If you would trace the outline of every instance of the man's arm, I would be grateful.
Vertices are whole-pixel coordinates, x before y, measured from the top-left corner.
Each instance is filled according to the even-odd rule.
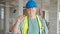
[[[19,32],[18,28],[20,24],[21,20],[22,21],[24,17],[24,15],[18,17],[16,22],[12,27],[10,30],[11,33],[12,31],[12,34],[17,34]]]
[[[46,24],[46,22],[43,18],[42,23],[43,21],[44,30],[44,34],[48,34],[48,28]]]
[[[42,30],[44,34],[48,34],[48,30],[47,25],[45,19],[40,16],[39,16],[41,21],[42,21],[43,26],[43,30]]]

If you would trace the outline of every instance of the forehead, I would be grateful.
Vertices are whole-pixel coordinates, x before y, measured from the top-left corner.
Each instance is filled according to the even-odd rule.
[[[33,10],[38,8],[27,8],[27,10]]]

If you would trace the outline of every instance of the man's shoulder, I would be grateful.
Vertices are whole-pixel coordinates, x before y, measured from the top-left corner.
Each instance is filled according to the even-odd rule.
[[[39,16],[40,20],[44,19],[42,17],[42,16]]]

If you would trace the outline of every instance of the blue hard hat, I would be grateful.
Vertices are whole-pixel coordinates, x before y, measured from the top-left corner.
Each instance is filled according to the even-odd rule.
[[[32,8],[37,7],[37,5],[35,1],[28,1],[25,7],[26,8]]]

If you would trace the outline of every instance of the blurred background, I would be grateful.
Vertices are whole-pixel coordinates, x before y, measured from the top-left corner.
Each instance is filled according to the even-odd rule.
[[[16,19],[19,15],[22,15],[22,14],[28,15],[26,14],[26,11],[24,7],[26,3],[28,0],[0,0],[0,34],[8,34],[9,33],[9,27],[11,27],[11,25],[13,25],[15,23]],[[57,33],[60,34],[59,32],[59,27],[57,27],[57,10],[58,10],[58,0],[35,0],[37,2],[38,5],[38,7],[37,7],[37,14],[42,16],[42,17],[45,18],[46,21],[47,23],[47,26],[48,26],[49,31],[48,34],[57,34]],[[57,29],[58,28],[58,30]],[[59,26],[59,25],[58,25]]]

